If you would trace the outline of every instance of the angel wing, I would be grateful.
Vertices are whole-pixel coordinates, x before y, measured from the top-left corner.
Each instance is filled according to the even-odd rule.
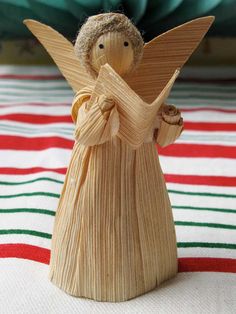
[[[85,69],[81,66],[79,61],[74,52],[73,44],[70,42],[63,36],[52,28],[48,26],[37,21],[28,19],[29,20],[24,20],[24,23],[29,29],[38,39],[48,52],[57,65],[61,72],[75,92],[76,92],[86,86],[90,85],[94,86],[95,82],[87,73]]]
[[[214,20],[214,17],[210,16],[196,19],[172,29],[164,33],[145,44],[144,49],[143,58],[137,70],[131,73],[126,79],[126,81],[133,90],[146,102],[151,103],[163,89],[177,68],[180,69],[185,63],[199,44],[201,40],[208,30]]]
[[[129,86],[146,102],[151,103],[163,89],[177,68],[181,68],[196,48],[214,20],[214,17],[208,17],[199,18],[179,26],[157,37],[145,44],[143,58],[137,70],[132,73],[125,79]],[[86,86],[90,85],[94,86],[95,82],[87,73],[83,68],[74,53],[73,45],[59,33],[50,27],[34,20],[24,20],[24,22],[30,30],[39,40],[51,56],[75,92]]]

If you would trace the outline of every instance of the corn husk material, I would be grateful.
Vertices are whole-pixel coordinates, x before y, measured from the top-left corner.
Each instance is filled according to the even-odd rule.
[[[76,95],[73,106],[78,107],[79,111],[76,122],[75,135],[75,142],[56,214],[52,240],[52,245],[50,265],[50,280],[56,285],[69,294],[79,297],[84,297],[94,299],[98,301],[110,301],[115,302],[128,300],[155,288],[162,282],[174,276],[177,271],[177,260],[176,237],[170,201],[160,165],[156,146],[155,129],[159,124],[159,132],[163,125],[158,119],[154,119],[152,127],[147,134],[142,145],[135,149],[118,137],[121,121],[118,104],[104,113],[101,109],[101,97],[96,97],[91,105],[89,101],[93,91],[87,88]],[[181,131],[182,125],[174,125],[180,132],[166,132],[173,142]],[[173,126],[165,122],[171,130]]]

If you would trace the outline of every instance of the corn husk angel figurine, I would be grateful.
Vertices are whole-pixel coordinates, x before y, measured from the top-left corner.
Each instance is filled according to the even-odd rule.
[[[143,40],[138,30],[125,15],[116,13],[107,13],[89,17],[79,32],[74,46],[61,35],[48,26],[32,20],[26,20],[25,24],[46,48],[75,92],[72,108],[72,116],[75,126],[75,141],[56,213],[53,233],[50,266],[50,279],[54,284],[73,296],[90,298],[101,301],[124,301],[142,294],[156,287],[177,273],[177,258],[176,237],[170,201],[158,157],[156,143],[163,146],[173,143],[179,136],[183,128],[183,122],[179,110],[165,102],[180,69],[200,42],[213,21],[213,17],[200,18],[184,24],[161,35],[144,45]]]

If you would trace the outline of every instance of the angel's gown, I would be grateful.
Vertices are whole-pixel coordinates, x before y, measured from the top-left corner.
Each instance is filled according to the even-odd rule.
[[[141,147],[135,150],[115,135],[118,129],[118,113],[115,106],[106,118],[99,106],[99,98],[90,109],[86,109],[87,101],[90,94],[85,91],[81,91],[73,104],[82,103],[78,115],[75,132],[75,142],[56,214],[52,240],[52,245],[49,277],[53,283],[68,293],[75,296],[81,296],[103,301],[121,301],[132,298],[154,288],[163,281],[175,275],[177,271],[177,258],[176,239],[171,207],[162,171],[160,167],[156,146],[152,135],[143,143]],[[174,142],[174,138],[168,142]]]

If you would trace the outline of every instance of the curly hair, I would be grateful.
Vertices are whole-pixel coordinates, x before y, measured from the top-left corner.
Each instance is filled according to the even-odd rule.
[[[82,26],[77,36],[74,48],[75,49],[75,53],[79,58],[81,63],[92,76],[96,78],[97,74],[96,72],[92,67],[90,63],[90,56],[91,50],[94,44],[100,36],[106,33],[111,32],[118,32],[122,33],[129,38],[133,48],[134,54],[134,59],[132,65],[134,69],[139,63],[142,57],[143,51],[143,47],[144,43],[141,34],[131,21],[123,14],[117,13],[105,13],[89,17],[85,23]]]

